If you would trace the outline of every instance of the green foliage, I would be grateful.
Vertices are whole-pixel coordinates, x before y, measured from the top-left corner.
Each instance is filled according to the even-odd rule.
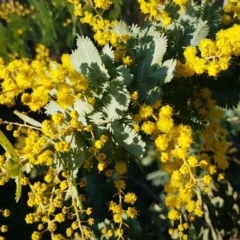
[[[52,2],[28,0],[35,8],[33,13],[26,17],[11,16],[11,21],[0,25],[0,56],[9,60],[9,53],[19,52],[20,56],[33,56],[33,48],[38,43],[42,43],[51,48],[53,55],[59,56],[63,51],[72,47],[77,31],[76,49],[72,51],[70,58],[73,68],[79,73],[78,77],[86,78],[88,86],[84,91],[75,90],[73,104],[64,108],[58,101],[58,94],[62,81],[70,89],[74,89],[70,77],[70,70],[64,75],[61,83],[54,82],[53,89],[49,83],[49,102],[40,109],[48,117],[43,121],[34,119],[16,110],[13,113],[25,123],[16,126],[33,128],[39,131],[48,141],[38,155],[49,149],[53,154],[54,164],[50,166],[56,171],[55,186],[43,191],[43,198],[52,191],[50,202],[55,195],[54,188],[60,186],[63,199],[70,204],[67,210],[61,206],[57,211],[70,211],[66,218],[87,222],[88,218],[86,208],[91,203],[100,209],[94,216],[96,222],[92,229],[96,230],[91,239],[119,239],[116,232],[124,228],[124,239],[161,239],[169,239],[168,230],[172,228],[180,229],[178,219],[189,224],[182,232],[190,239],[227,239],[233,236],[233,231],[239,232],[239,201],[236,191],[232,189],[233,177],[229,169],[227,180],[220,182],[216,174],[212,173],[213,181],[207,185],[210,189],[208,193],[204,185],[197,185],[208,173],[210,166],[214,168],[217,163],[218,153],[206,148],[208,139],[221,147],[224,140],[217,129],[209,134],[205,140],[200,139],[199,132],[206,130],[214,119],[208,118],[199,110],[205,109],[207,113],[220,107],[230,109],[237,107],[239,103],[239,56],[232,57],[229,68],[219,73],[217,77],[211,77],[204,73],[180,78],[176,78],[177,64],[185,60],[183,53],[188,46],[198,47],[201,40],[207,38],[214,39],[216,33],[222,26],[220,19],[222,12],[216,5],[206,3],[200,6],[191,1],[181,8],[171,0],[166,6],[158,6],[170,15],[172,22],[166,26],[160,21],[146,23],[141,28],[136,25],[129,26],[122,20],[108,30],[121,37],[129,34],[129,39],[112,46],[108,44],[100,49],[90,37],[86,37],[77,18],[73,16],[71,5],[60,0]],[[169,212],[163,201],[166,197],[167,188],[166,184],[173,179],[171,175],[175,170],[181,172],[181,178],[178,182],[192,181],[197,186],[191,197],[196,204],[191,212],[182,205],[178,208],[182,215],[174,222],[167,219]],[[16,201],[21,197],[21,180],[31,167],[40,175],[39,167],[44,171],[50,169],[49,165],[37,167],[26,158],[19,158],[8,138],[0,131],[0,143],[8,154],[4,174],[16,181]],[[174,133],[169,134],[162,129],[160,118],[161,108],[154,105],[169,106],[171,113],[171,119],[166,118],[164,124],[186,127],[195,133],[197,143],[186,149],[186,158],[177,157],[173,153],[181,148],[178,144],[180,128]],[[107,219],[113,219],[118,224],[113,211],[113,216],[100,212],[113,197],[114,202],[120,201],[122,222],[117,227]],[[127,202],[124,197],[127,192],[138,192],[137,208],[139,216],[129,217],[126,213]],[[121,5],[125,1],[115,0],[113,6],[103,14],[110,19],[118,18],[122,13]],[[48,128],[55,124],[53,119],[59,112],[64,120],[54,126],[58,136],[44,136],[43,124],[49,123]],[[195,102],[196,96],[206,89],[209,90],[214,107],[204,106],[207,93],[199,97],[200,104]],[[160,151],[162,145],[157,147],[157,136],[165,136],[170,148]],[[202,167],[200,163],[190,165],[189,158],[196,155],[200,162],[209,156],[208,166]],[[144,132],[143,125],[148,122],[153,123],[155,129],[150,133]],[[144,105],[150,107],[150,113],[147,117],[141,116],[140,111]],[[56,145],[61,142],[69,144],[71,150],[57,149]],[[49,70],[44,71],[45,76],[51,76],[51,70],[57,68],[57,63],[51,62]],[[121,59],[116,60],[117,48],[123,48],[124,53]],[[188,190],[184,184],[179,188],[175,188],[176,195]],[[162,159],[162,153],[172,155],[168,160],[169,168]],[[195,209],[200,207],[204,212],[202,218],[194,214]],[[126,181],[127,187],[116,187],[118,180]],[[62,22],[71,17],[72,23],[64,28]],[[23,39],[14,31],[20,28],[22,23]],[[87,179],[88,185],[84,190],[81,185],[82,179]],[[48,212],[49,226],[55,214]],[[125,64],[123,59],[127,56],[131,60],[129,64]],[[82,194],[86,194],[91,197],[84,202]],[[5,48],[1,47],[8,37],[10,39]],[[139,94],[137,100],[132,99],[135,92]],[[196,220],[188,221],[193,214]],[[206,146],[199,150],[204,144],[200,141],[206,141]],[[31,93],[29,86],[24,93]],[[16,95],[16,99],[23,102],[22,98]],[[186,177],[184,171],[189,171],[190,175]],[[80,125],[74,126],[73,119]],[[61,185],[65,180],[67,187]],[[28,42],[33,41],[33,47]],[[34,80],[40,80],[34,75]],[[97,145],[98,141],[104,145]],[[46,209],[51,205],[47,204]]]

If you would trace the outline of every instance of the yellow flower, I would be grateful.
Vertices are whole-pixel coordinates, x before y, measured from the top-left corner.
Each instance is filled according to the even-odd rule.
[[[160,157],[161,162],[167,162],[170,158],[169,153],[167,152],[161,152]]]
[[[131,94],[131,100],[135,102],[136,101],[138,100],[138,93],[139,92],[135,91]]]
[[[120,190],[124,190],[126,186],[126,184],[124,180],[120,180],[118,179],[114,181],[114,184],[116,188]]]
[[[190,156],[187,161],[188,161],[188,163],[191,167],[195,167],[198,163],[198,161],[196,157],[192,156]]]
[[[137,198],[138,197],[134,194],[136,193],[132,193],[131,192],[127,193],[124,197],[124,202],[131,204],[134,204],[136,202]]]
[[[130,66],[132,62],[132,58],[131,60],[130,56],[127,56],[123,58],[123,64],[127,66]]]
[[[88,215],[90,215],[92,212],[92,208],[87,208],[86,213]]]
[[[113,215],[113,221],[116,223],[121,223],[122,221],[122,213],[116,213],[114,214]]]
[[[171,131],[174,126],[174,124],[173,119],[166,117],[160,117],[160,118],[157,122],[157,126],[159,130],[165,133],[167,133]]]
[[[162,134],[158,136],[155,140],[155,144],[158,149],[162,151],[166,150],[168,146],[169,140],[168,136],[166,134]]]
[[[201,50],[201,55],[203,58],[211,56],[216,54],[217,48],[215,44],[212,40],[208,39],[202,39],[199,44],[199,47],[198,45],[200,52]]]
[[[120,161],[118,162],[117,162],[115,166],[115,171],[116,169],[117,173],[121,175],[126,173],[127,171],[127,167],[126,163],[125,163],[121,161]]]
[[[176,220],[178,220],[180,217],[180,215],[178,211],[174,209],[170,209],[170,211],[168,213],[168,218],[173,221]]]
[[[4,232],[3,233],[8,231],[8,226],[6,225],[2,225],[0,229],[2,231],[0,232]]]
[[[91,225],[95,224],[94,223],[94,219],[93,218],[89,218],[88,220],[88,224]]]
[[[167,195],[165,200],[166,206],[170,207],[171,208],[175,207],[177,203],[177,198],[173,195]]]
[[[122,228],[118,228],[116,231],[117,236],[122,237],[124,233],[124,230]]]
[[[175,3],[181,6],[186,4],[187,0],[174,0]]]
[[[186,207],[186,209],[189,213],[193,212],[196,206],[196,202],[192,200],[188,201],[185,207]]]
[[[70,144],[64,141],[59,141],[61,142],[57,142],[55,145],[55,150],[59,152],[69,152],[70,150]]]
[[[105,10],[106,10],[112,5],[112,1],[110,0],[94,0],[94,3],[97,8],[101,8]]]
[[[144,104],[143,104],[140,109],[139,114],[143,119],[145,119],[152,115],[153,111],[152,107],[148,105]]]
[[[55,215],[55,220],[60,223],[64,222],[65,220],[65,215],[63,213],[59,213]]]
[[[104,145],[104,143],[100,140],[96,140],[94,144],[94,145],[97,149],[101,149]]]
[[[172,107],[168,105],[161,107],[159,114],[159,117],[162,118],[170,118],[172,117],[172,113],[173,111]]]
[[[192,62],[192,61],[195,57],[197,53],[197,51],[196,47],[190,46],[188,46],[184,51],[184,56],[186,59],[186,61]]]
[[[126,212],[127,216],[133,219],[134,218],[137,216],[137,211],[135,207],[128,207],[127,211]]]
[[[6,217],[10,216],[10,210],[8,209],[4,209],[3,214],[4,217]]]
[[[149,135],[153,132],[155,128],[155,124],[153,122],[149,121],[146,121],[142,124],[141,129],[144,133],[145,133]]]
[[[211,183],[212,181],[212,177],[211,179],[210,175],[204,175],[203,178],[203,183],[207,185]]]
[[[220,181],[224,179],[225,178],[224,173],[220,173],[218,176],[218,181]]]
[[[98,164],[98,168],[99,172],[103,171],[106,167],[106,163],[104,162],[99,162]]]

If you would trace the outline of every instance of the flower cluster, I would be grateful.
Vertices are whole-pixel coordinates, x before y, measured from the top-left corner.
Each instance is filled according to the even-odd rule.
[[[59,89],[56,97],[59,105],[65,108],[71,105],[78,94],[87,89],[88,85],[87,79],[73,69],[70,63],[69,55],[62,55],[62,64],[54,62],[50,65],[47,65],[44,61],[34,60],[30,62],[26,59],[14,60],[5,66],[3,60],[0,61],[0,73],[4,81],[2,84],[2,91],[0,95],[0,103],[9,106],[15,105],[15,97],[22,93],[21,100],[23,104],[28,106],[33,111],[38,111],[42,107],[47,104],[50,99],[49,92],[55,88]],[[33,89],[32,93],[23,92],[29,88]],[[66,83],[66,78],[68,78],[71,83]]]
[[[196,73],[197,74],[202,74],[207,72],[209,76],[213,76],[216,77],[220,72],[228,69],[232,58],[240,55],[239,49],[240,43],[240,38],[238,33],[240,30],[240,26],[236,24],[229,28],[225,30],[220,30],[218,33],[217,31],[215,40],[207,39],[202,39],[200,42],[198,47],[190,46],[186,48],[184,52],[184,56],[186,60],[184,64],[178,62],[177,75],[179,77],[187,77],[192,76]]]
[[[16,14],[19,16],[23,17],[30,14],[34,11],[34,7],[32,5],[28,7],[29,6],[24,5],[17,1],[10,1],[5,3],[3,1],[0,5],[0,19],[4,19],[5,21],[9,22],[11,18],[10,17],[11,15]]]
[[[155,1],[138,0],[138,2],[140,5],[141,12],[145,14],[149,15],[149,19],[153,21],[161,21],[165,27],[172,23],[172,19],[170,15],[165,7],[165,4],[168,2],[165,0],[160,0],[162,1],[154,0]],[[182,7],[186,4],[187,0],[174,0],[173,2]]]
[[[228,25],[237,21],[240,19],[240,5],[239,1],[235,0],[229,0],[224,6],[224,11],[225,13],[222,18],[222,22],[226,25]]]
[[[204,213],[202,206],[202,200],[201,195],[209,192],[211,188],[212,178],[216,173],[216,165],[221,169],[225,169],[228,164],[225,155],[227,148],[227,144],[225,139],[226,135],[226,131],[221,128],[220,123],[215,120],[221,118],[222,111],[215,108],[215,101],[211,99],[211,92],[207,89],[202,89],[200,93],[196,93],[194,105],[203,116],[209,123],[205,130],[199,133],[205,143],[200,148],[200,152],[195,155],[190,154],[193,141],[193,130],[188,126],[182,124],[178,125],[175,124],[173,118],[176,114],[171,106],[158,103],[152,106],[144,104],[139,106],[139,113],[134,118],[138,129],[149,135],[154,139],[155,145],[158,151],[160,162],[160,168],[169,174],[170,178],[169,182],[165,186],[165,190],[167,194],[165,202],[169,209],[168,218],[172,221],[178,222],[177,228],[178,232],[178,236],[182,239],[187,239],[186,233],[189,226],[189,222],[193,221],[196,217],[202,217]],[[214,156],[215,162],[212,162],[207,153],[211,151],[217,155]],[[201,176],[198,175],[199,169],[202,169],[205,174]],[[136,105],[137,99],[133,93],[132,98]],[[170,229],[168,233],[173,234],[174,229]],[[186,216],[184,224],[182,216]]]

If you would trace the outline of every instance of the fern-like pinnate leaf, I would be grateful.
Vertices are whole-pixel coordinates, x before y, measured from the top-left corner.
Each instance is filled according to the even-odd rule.
[[[92,112],[94,109],[92,105],[85,101],[80,100],[82,99],[77,99],[74,103],[74,110],[76,110],[78,112],[79,116],[84,116]]]
[[[120,36],[122,36],[126,34],[130,34],[129,28],[128,26],[124,21],[120,20],[112,29],[111,31],[114,33],[115,33]]]
[[[214,4],[204,3],[202,7],[201,8],[201,19],[204,21],[208,21],[209,31],[209,37],[212,38],[213,38],[215,34],[218,30],[221,25],[221,18],[223,10],[224,9],[220,8],[217,4]]]
[[[131,125],[128,125],[119,121],[115,121],[108,126],[114,137],[117,143],[121,146],[130,154],[134,156],[139,159],[144,155],[146,143],[142,140],[141,136],[137,133]]]
[[[199,22],[194,26],[195,30],[192,35],[191,44],[193,46],[198,46],[201,40],[207,37],[207,36],[209,32],[208,22],[205,20],[206,21],[199,20]]]
[[[102,52],[103,53],[101,54],[106,55],[112,60],[114,60],[115,56],[114,51],[110,45],[108,44],[107,44],[103,47]]]
[[[168,68],[167,73],[167,75],[164,82],[167,83],[171,81],[174,76],[174,74],[176,66],[177,61],[174,59],[168,59],[170,60],[166,60],[163,64],[163,65],[161,66],[166,67]]]
[[[133,78],[133,76],[130,72],[129,68],[126,67],[122,65],[118,67],[117,68],[117,80],[119,81],[126,86],[127,86],[132,82]]]
[[[163,35],[165,34],[160,34],[162,35],[156,36],[154,38],[155,48],[154,50],[152,62],[152,66],[153,64],[157,64],[161,65],[162,64],[162,60],[165,53],[166,53],[167,45],[167,40],[166,36]]]
[[[66,115],[66,114],[65,110],[54,101],[50,101],[44,108],[45,108],[45,114],[48,115],[53,115],[54,113],[61,112],[65,117]]]
[[[71,61],[73,66],[76,71],[80,71],[80,69],[81,65],[85,63],[90,66],[92,63],[96,63],[100,68],[102,72],[104,72],[108,76],[107,71],[102,63],[102,61],[99,53],[97,49],[94,45],[90,38],[82,36],[78,36],[77,41],[77,49],[71,53],[73,54],[70,55]]]
[[[113,121],[117,119],[121,119],[122,117],[123,112],[126,112],[128,109],[130,102],[130,94],[126,88],[122,86],[123,87],[121,87],[114,86],[109,89],[109,93],[104,99],[105,105],[103,108],[103,113],[105,114],[105,118],[110,121]]]

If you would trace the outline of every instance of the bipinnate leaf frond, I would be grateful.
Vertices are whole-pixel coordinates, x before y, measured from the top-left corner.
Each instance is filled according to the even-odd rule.
[[[175,69],[176,67],[176,63],[177,63],[176,59],[168,59],[170,60],[166,60],[163,64],[162,66],[164,66],[168,68],[167,73],[167,75],[164,82],[167,83],[171,81],[174,76]]]
[[[195,29],[195,30],[192,35],[193,36],[190,43],[191,43],[192,46],[198,46],[198,45],[202,39],[206,38],[209,32],[208,22],[205,20],[206,21],[199,20],[199,23],[196,23],[194,27]]]
[[[154,50],[152,62],[152,66],[153,64],[157,64],[161,65],[162,64],[162,60],[165,53],[166,53],[167,45],[167,37],[162,34],[158,36],[155,36],[154,38],[155,48]]]
[[[129,154],[131,154],[139,159],[140,158],[142,157],[144,152],[145,152],[146,143],[142,140],[141,136],[137,133],[131,125],[128,125],[124,123],[120,123],[119,121],[114,121],[113,123],[109,125],[110,129],[111,133],[112,132],[115,139],[117,143],[121,145]]]
[[[83,63],[85,63],[90,66],[93,63],[97,63],[102,70],[103,68],[103,71],[107,71],[106,70],[103,64],[99,53],[97,49],[94,45],[90,38],[82,36],[78,36],[77,41],[77,49],[71,53],[73,54],[70,55],[71,61],[73,66],[76,71],[80,71],[80,68]]]

